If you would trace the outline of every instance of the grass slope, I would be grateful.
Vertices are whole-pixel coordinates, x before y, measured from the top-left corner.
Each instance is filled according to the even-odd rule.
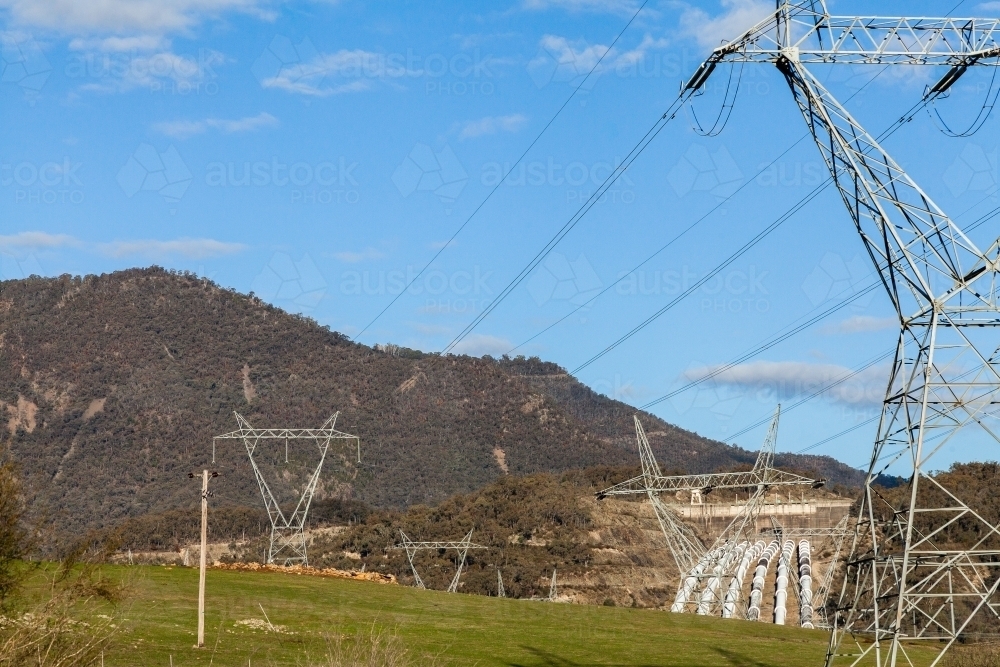
[[[133,594],[126,613],[130,628],[117,651],[106,656],[107,665],[160,666],[305,664],[307,654],[318,659],[324,650],[325,633],[369,632],[373,625],[396,632],[418,664],[560,666],[606,665],[699,667],[704,665],[789,666],[822,664],[828,634],[756,622],[732,621],[638,609],[555,604],[418,590],[407,587],[269,573],[209,572],[207,587],[206,650],[195,650],[197,570],[193,568],[136,567],[111,569],[113,574],[133,577]],[[261,604],[273,624],[288,627],[285,635],[234,625],[242,619],[262,619]]]

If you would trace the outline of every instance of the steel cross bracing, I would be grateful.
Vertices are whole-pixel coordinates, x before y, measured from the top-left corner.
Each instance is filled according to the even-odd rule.
[[[705,548],[701,541],[683,521],[679,515],[660,499],[660,491],[655,489],[655,481],[664,478],[649,444],[643,428],[637,416],[634,416],[637,440],[643,473],[638,477],[595,494],[600,500],[609,495],[646,494],[653,508],[662,532],[680,573],[689,572],[705,554]],[[699,490],[705,487],[698,486]]]
[[[340,439],[355,440],[358,444],[358,462],[360,462],[360,441],[356,436],[338,431],[334,428],[339,412],[335,413],[319,429],[254,429],[244,417],[234,412],[239,426],[237,430],[214,438],[219,439],[240,439],[244,443],[272,525],[267,562],[272,563],[283,558],[283,565],[298,563],[308,565],[306,540],[304,530],[308,513],[331,441]],[[315,441],[319,451],[319,462],[306,484],[291,514],[285,514],[253,456],[260,440],[281,439],[285,440],[306,439]]]
[[[966,427],[976,427],[979,438],[1000,442],[996,413],[1000,387],[997,353],[1000,343],[1000,310],[997,303],[998,245],[995,240],[983,249],[973,242],[804,66],[809,63],[871,63],[949,66],[947,72],[925,95],[924,101],[941,95],[971,66],[998,64],[996,19],[846,19],[830,17],[821,2],[785,2],[769,17],[737,39],[715,51],[684,88],[689,92],[701,88],[714,68],[721,62],[771,62],[783,73],[896,310],[900,332],[841,591],[826,663],[894,665],[911,662],[905,644],[918,641],[935,654],[933,666],[978,617],[993,634],[999,628],[996,595],[1000,577],[992,570],[1000,564],[1000,531],[929,474],[931,458],[944,446],[965,451],[975,443]],[[897,461],[909,466],[909,498],[903,507],[892,507],[871,487],[878,474]],[[954,544],[948,531],[960,524],[973,543]]]
[[[460,577],[465,565],[468,549],[485,549],[489,547],[472,543],[471,538],[474,530],[470,530],[461,541],[431,542],[417,542],[409,539],[407,535],[400,529],[401,543],[390,548],[405,550],[414,578],[415,587],[422,589],[426,587],[416,568],[414,558],[419,550],[458,550],[457,570],[446,592],[457,593]],[[502,581],[498,569],[498,582],[500,597],[504,597]]]

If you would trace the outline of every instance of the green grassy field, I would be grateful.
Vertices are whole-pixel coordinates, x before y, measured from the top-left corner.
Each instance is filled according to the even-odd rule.
[[[209,665],[303,665],[324,655],[327,635],[370,631],[373,626],[396,634],[417,664],[462,665],[512,665],[566,667],[591,665],[668,666],[814,666],[823,663],[827,633],[768,624],[672,614],[661,611],[546,603],[418,590],[406,587],[282,574],[210,571],[207,578],[206,649],[195,650],[197,570],[193,568],[135,567],[110,569],[110,574],[130,577],[131,593],[121,610],[126,620],[117,648],[106,655],[106,665],[164,666]],[[261,605],[273,625],[287,627],[285,634],[252,628],[237,621],[264,618]]]

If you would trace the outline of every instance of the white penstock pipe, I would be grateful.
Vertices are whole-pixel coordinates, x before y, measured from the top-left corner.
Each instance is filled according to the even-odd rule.
[[[777,568],[777,573],[775,585],[773,623],[777,625],[784,625],[786,616],[786,608],[788,577],[788,568],[795,546],[794,541],[788,540],[784,544]]]
[[[678,613],[683,613],[688,600],[696,588],[700,577],[709,563],[713,561],[718,554],[716,550],[704,555],[694,568],[683,581],[682,585],[679,589],[674,602],[671,607],[671,612]]]
[[[765,547],[764,541],[759,541],[751,548],[749,548],[744,552],[743,557],[729,586],[724,603],[722,613],[723,618],[731,618],[735,612],[737,604],[745,577],[751,563],[754,559],[759,558]]]
[[[809,629],[815,628],[812,622],[812,580],[810,543],[804,539],[798,545],[799,578],[800,592],[800,626]]]
[[[759,620],[760,615],[762,598],[765,579],[769,566],[770,562],[780,547],[778,540],[774,540],[768,545],[759,558],[752,582],[751,594],[747,614],[747,620]]]
[[[702,593],[696,613],[700,615],[708,615],[711,613],[713,604],[717,601],[718,590],[721,585],[721,578],[731,567],[733,561],[741,556],[743,551],[748,544],[744,542],[737,545],[734,549],[728,550],[723,557],[719,559],[712,571],[712,575]]]

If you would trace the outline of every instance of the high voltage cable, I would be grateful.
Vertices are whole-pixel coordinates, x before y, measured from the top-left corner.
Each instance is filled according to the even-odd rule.
[[[782,406],[782,414],[786,414],[790,411],[838,386],[862,373],[878,363],[888,358],[893,354],[893,350],[892,349],[871,359],[860,367],[844,375],[838,379],[822,387],[806,397],[786,407]],[[767,422],[771,421],[772,417],[768,417],[742,429],[725,439],[735,441],[735,439]]]
[[[805,134],[757,172],[754,177],[745,181],[732,193],[720,201],[712,208],[629,271],[586,301],[575,308],[559,319],[508,351],[508,355],[539,337],[595,301],[645,265],[705,220],[713,213],[718,210],[765,171],[771,167],[806,138],[809,134]]]
[[[772,166],[805,139],[812,135],[805,133],[771,161],[757,171],[753,178],[747,179],[734,191],[722,199],[712,208],[629,271],[586,301],[575,308],[562,317],[506,352],[508,355],[542,335],[572,316],[577,312],[588,306],[638,270],[689,232],[730,201],[759,176]],[[886,70],[886,66],[856,91],[847,98],[848,102],[861,93]]]
[[[628,340],[672,308],[756,245],[829,186],[835,182],[834,177],[830,176],[791,208],[713,269],[703,278],[683,292],[662,308],[595,355],[571,371],[574,375],[601,358]],[[876,142],[881,142],[890,137],[905,123],[910,121],[918,111],[929,103],[932,98],[926,96],[876,138]]]
[[[651,401],[639,408],[645,410],[716,377],[721,374],[788,339],[832,314],[841,310],[863,296],[873,291],[880,285],[877,281],[869,285],[849,298],[835,304],[800,324],[785,332],[781,332],[729,362],[714,369],[709,373],[694,380]]]
[[[356,341],[408,290],[452,243],[455,239],[491,198],[512,172],[521,162],[559,116],[566,107],[586,83],[647,4],[649,0],[644,0],[636,11],[580,83],[560,106],[552,117],[528,146],[467,218],[456,230],[449,239],[405,286],[398,294],[394,296],[386,306],[359,332],[351,339]]]
[[[446,346],[442,353],[448,353],[485,319],[527,276],[575,226],[600,198],[603,194],[624,172],[638,156],[659,133],[668,122],[674,118],[685,102],[683,92],[660,117],[616,168],[599,187],[556,234],[487,307]],[[696,221],[662,248],[644,261],[640,266],[678,239],[733,197],[747,185],[748,181],[726,197],[703,217]],[[859,94],[889,67],[885,66],[876,75],[857,91],[851,95],[850,99]],[[772,162],[776,161],[809,135],[804,134]],[[580,309],[580,306],[568,315],[560,319],[557,324]],[[607,288],[587,302],[606,292]],[[553,324],[532,338],[551,328]]]
[[[442,353],[449,353],[513,291],[527,276],[576,225],[583,217],[600,199],[634,161],[659,134],[669,121],[673,119],[683,106],[684,98],[682,93],[655,122],[635,146],[631,149],[622,162],[618,165],[550,240],[492,302],[446,346]]]
[[[871,284],[850,298],[825,311],[787,333],[778,336],[746,352],[735,360],[715,369],[710,373],[652,401],[639,408],[644,410],[713,378],[776,344],[835,312],[877,287],[877,282]],[[973,231],[986,222],[1000,214],[1000,205],[982,215],[964,229],[967,233]],[[803,399],[782,411],[786,412],[818,396],[849,378],[845,377],[843,380],[833,383]],[[737,432],[726,439],[732,439],[744,434],[769,421],[770,416]],[[962,215],[973,209],[992,195],[987,195],[963,211]],[[878,361],[894,354],[894,346],[878,356]],[[868,368],[870,363],[850,373],[850,377]],[[830,440],[825,440],[806,448],[811,449]],[[830,438],[838,437],[854,429],[850,429]]]

